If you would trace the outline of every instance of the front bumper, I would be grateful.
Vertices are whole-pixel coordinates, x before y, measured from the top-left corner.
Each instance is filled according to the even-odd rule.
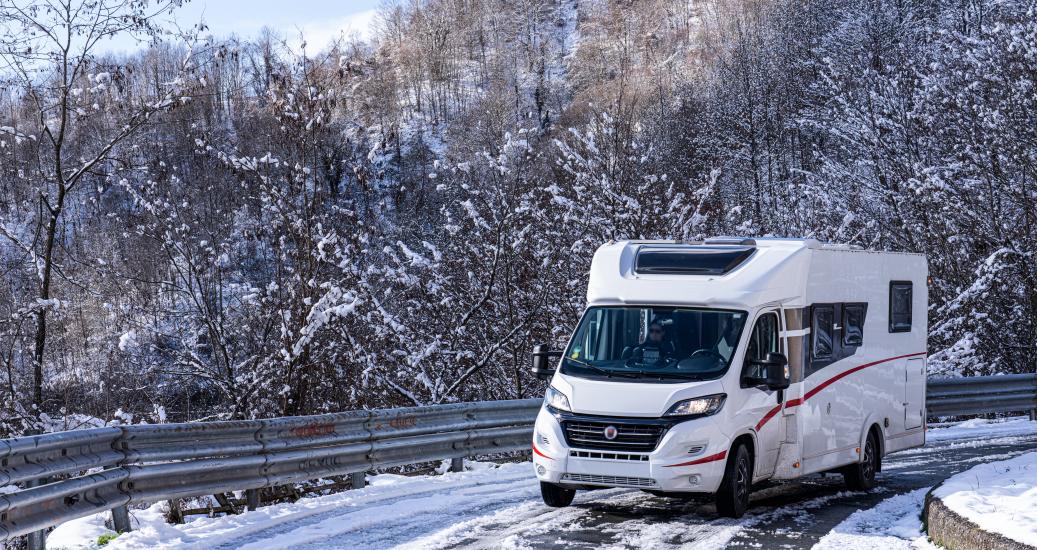
[[[569,445],[558,418],[544,406],[538,416],[533,435],[533,459],[535,473],[540,480],[569,487],[632,487],[665,492],[714,493],[719,486],[725,469],[729,438],[719,430],[715,421],[708,417],[684,421],[671,425],[651,452],[626,452]]]

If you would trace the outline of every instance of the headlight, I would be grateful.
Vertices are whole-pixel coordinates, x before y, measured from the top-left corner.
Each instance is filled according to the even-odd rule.
[[[545,403],[549,406],[556,409],[566,411],[572,411],[567,396],[553,387],[554,386],[549,386],[545,396]]]
[[[721,409],[726,398],[726,394],[717,394],[713,395],[680,401],[673,405],[663,416],[706,416],[714,414]]]

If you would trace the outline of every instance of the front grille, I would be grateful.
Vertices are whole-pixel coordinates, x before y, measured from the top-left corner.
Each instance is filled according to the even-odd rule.
[[[649,461],[649,455],[643,454],[631,454],[604,452],[574,450],[570,450],[570,457],[583,458],[614,460],[639,461]]]
[[[582,483],[588,483],[612,486],[651,487],[656,485],[655,480],[648,478],[629,477],[586,474],[568,473],[563,475],[563,481],[570,481]]]
[[[567,443],[570,447],[601,450],[636,452],[652,452],[667,429],[664,425],[646,423],[642,424],[605,422],[580,420],[566,420],[562,422]],[[610,440],[605,438],[605,429],[610,426],[615,427],[617,431],[616,437]]]

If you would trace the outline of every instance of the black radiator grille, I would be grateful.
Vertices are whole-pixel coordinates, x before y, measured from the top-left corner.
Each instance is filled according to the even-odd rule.
[[[589,449],[641,452],[652,452],[667,429],[664,425],[642,424],[632,424],[578,420],[564,420],[563,427],[567,442],[570,447]],[[609,426],[616,428],[616,436],[612,439],[606,439],[605,432]]]

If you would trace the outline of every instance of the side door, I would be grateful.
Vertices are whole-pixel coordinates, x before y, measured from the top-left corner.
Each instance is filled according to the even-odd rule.
[[[906,360],[905,397],[904,401],[905,411],[905,430],[921,427],[924,417],[924,406],[926,387],[926,358],[918,357]]]
[[[785,353],[782,343],[780,315],[777,309],[770,309],[760,313],[757,317],[747,343],[740,378],[740,385],[747,394],[745,406],[756,422],[758,453],[756,477],[768,476],[774,473],[780,447],[785,435],[785,420],[780,414],[784,399],[784,391],[773,391],[752,381],[765,377],[761,366],[752,362],[765,359],[769,352]]]

